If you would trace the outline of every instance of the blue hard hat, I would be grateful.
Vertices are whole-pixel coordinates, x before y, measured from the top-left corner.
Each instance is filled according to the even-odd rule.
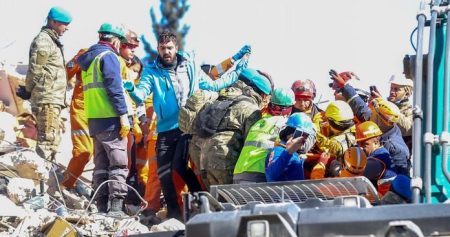
[[[408,176],[399,174],[392,182],[391,185],[391,190],[393,191],[404,198],[408,201],[411,201],[412,199],[411,180]]]
[[[292,127],[305,132],[311,135],[315,135],[315,130],[313,126],[313,124],[310,117],[306,114],[302,112],[298,112],[291,114],[288,118],[287,123],[286,121],[286,126]]]
[[[70,13],[64,9],[60,7],[52,7],[49,12],[47,18],[52,20],[67,24],[68,24],[72,21],[72,17]]]
[[[255,86],[265,94],[268,95],[271,93],[272,89],[271,83],[270,83],[269,79],[257,71],[257,70],[249,68],[246,68],[241,72],[240,77],[242,77],[250,83],[250,86]]]

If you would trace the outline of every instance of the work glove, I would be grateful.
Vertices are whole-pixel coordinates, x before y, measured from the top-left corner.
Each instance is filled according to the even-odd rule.
[[[124,89],[128,91],[128,92],[132,92],[134,89],[134,83],[131,81],[129,81],[125,80],[124,82],[123,80],[123,85]]]
[[[335,70],[331,69],[329,72],[330,78],[331,80],[332,78],[333,82],[330,86],[334,89],[342,89],[348,81],[357,76],[352,72],[346,71],[348,72],[343,72],[338,74]]]
[[[30,99],[31,95],[31,93],[27,91],[26,92],[25,86],[19,85],[19,87],[16,92],[16,95],[24,100],[26,100]]]
[[[242,47],[239,52],[232,56],[232,58],[234,61],[238,61],[239,60],[246,54],[250,54],[251,52],[251,47],[250,45],[246,45]]]
[[[143,135],[143,133],[139,125],[139,120],[136,118],[134,118],[133,121],[133,129],[132,129],[134,136],[136,144],[138,144],[142,141]]]
[[[129,133],[131,128],[127,113],[122,115],[120,117],[120,125],[121,125],[119,133],[121,138],[124,138],[128,136],[128,132]]]

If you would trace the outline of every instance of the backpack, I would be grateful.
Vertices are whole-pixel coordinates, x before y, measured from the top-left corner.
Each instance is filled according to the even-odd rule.
[[[187,134],[194,134],[194,126],[197,115],[202,108],[210,104],[218,98],[218,94],[217,92],[202,90],[197,90],[188,98],[185,105],[180,108],[178,120],[180,130]]]
[[[197,118],[195,122],[194,129],[195,127],[195,132],[199,137],[204,138],[208,138],[212,136],[217,132],[221,122],[229,110],[229,108],[238,103],[242,101],[246,101],[253,102],[249,97],[244,95],[240,95],[232,99],[224,100],[215,100],[211,105],[206,106],[198,113]]]

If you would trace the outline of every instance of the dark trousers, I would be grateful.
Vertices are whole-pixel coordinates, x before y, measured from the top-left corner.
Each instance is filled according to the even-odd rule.
[[[201,187],[192,169],[188,167],[188,143],[190,139],[190,135],[183,134],[178,128],[169,131],[158,133],[156,145],[158,171],[158,176],[160,181],[163,194],[167,205],[168,215],[169,218],[176,218],[181,219],[181,209],[178,204],[176,191],[173,182],[173,170],[176,170],[183,180],[188,186],[190,192],[194,192],[201,191]]]

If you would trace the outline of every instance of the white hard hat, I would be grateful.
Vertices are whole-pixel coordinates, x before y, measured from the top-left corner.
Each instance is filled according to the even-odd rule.
[[[404,75],[400,76],[396,75],[392,75],[389,80],[391,84],[394,84],[402,86],[408,86],[413,87],[413,80],[409,79],[407,79]]]

